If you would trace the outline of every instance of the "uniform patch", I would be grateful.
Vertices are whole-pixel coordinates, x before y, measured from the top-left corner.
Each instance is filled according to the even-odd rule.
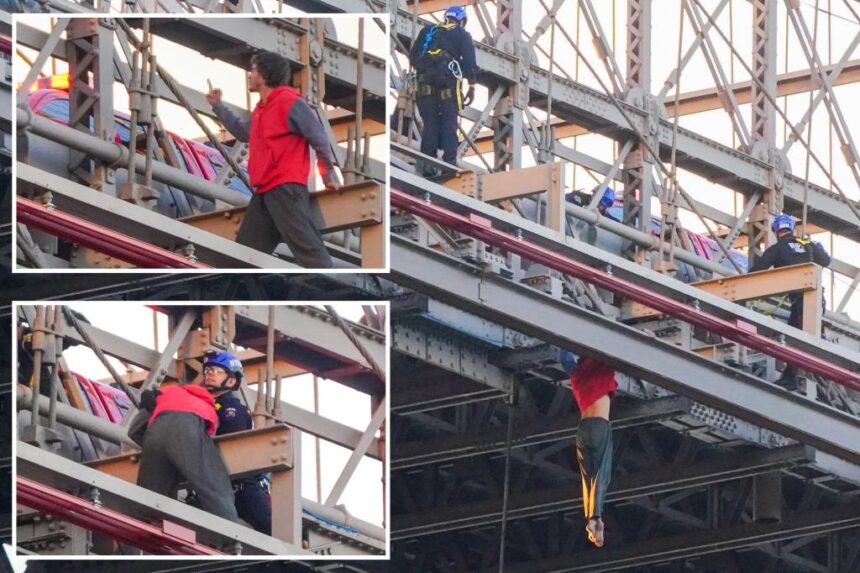
[[[236,418],[237,414],[237,409],[234,407],[229,407],[224,410],[224,417],[227,419],[231,419]]]

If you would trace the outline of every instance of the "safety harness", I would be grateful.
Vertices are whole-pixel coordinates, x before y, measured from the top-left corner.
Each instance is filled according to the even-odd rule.
[[[458,61],[447,51],[438,45],[439,41],[438,31],[449,31],[459,25],[455,23],[445,23],[432,26],[425,35],[420,54],[415,64],[419,82],[418,97],[427,96],[438,92],[440,99],[448,99],[459,94],[459,90],[451,88],[440,88],[435,87],[452,77],[456,80],[458,87],[462,77],[462,71]]]

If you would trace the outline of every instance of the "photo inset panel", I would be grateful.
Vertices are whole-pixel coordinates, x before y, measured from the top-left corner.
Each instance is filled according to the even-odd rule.
[[[388,344],[387,305],[344,302],[325,304],[250,305],[113,302],[77,302],[66,305],[16,304],[17,409],[14,454],[16,526],[13,545],[29,556],[224,556],[249,555],[383,558],[388,554],[386,444]]]
[[[17,100],[14,162],[17,270],[228,269],[379,271],[386,269],[386,167],[389,146],[385,135],[387,18],[346,15],[335,18],[48,18],[26,15],[16,20],[15,73]]]

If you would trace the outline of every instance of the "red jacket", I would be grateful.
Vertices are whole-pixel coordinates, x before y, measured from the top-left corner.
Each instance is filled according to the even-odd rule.
[[[286,86],[279,86],[270,92],[265,103],[261,100],[256,106],[251,117],[249,132],[249,155],[248,170],[251,183],[257,193],[262,193],[284,183],[295,183],[307,185],[310,171],[310,154],[307,140],[299,134],[292,132],[289,126],[289,116],[294,102],[303,96],[296,90]]]
[[[583,358],[578,363],[577,367],[571,374],[571,388],[581,412],[605,395],[614,393],[617,388],[614,370],[600,362],[590,358]]]
[[[162,389],[156,400],[156,407],[149,419],[148,424],[152,423],[161,413],[173,411],[190,412],[197,415],[207,423],[207,432],[212,436],[218,427],[218,419],[215,408],[215,401],[209,392],[199,385],[185,385],[183,386],[170,386]]]

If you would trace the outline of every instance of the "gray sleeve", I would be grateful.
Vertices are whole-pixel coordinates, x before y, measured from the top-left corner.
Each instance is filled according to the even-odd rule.
[[[334,169],[334,157],[328,137],[321,123],[313,111],[304,99],[297,99],[291,108],[288,119],[290,129],[305,138],[316,153],[318,167],[325,183],[338,180]]]
[[[239,117],[235,114],[221,102],[213,106],[213,111],[226,129],[240,142],[248,142],[249,136],[249,126],[250,122]]]

